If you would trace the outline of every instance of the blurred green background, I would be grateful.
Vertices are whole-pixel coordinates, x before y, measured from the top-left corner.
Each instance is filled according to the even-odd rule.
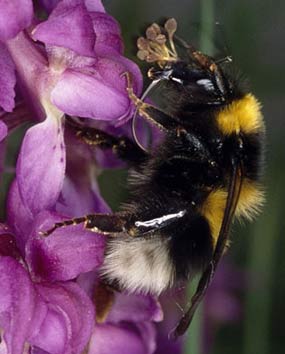
[[[133,58],[136,51],[135,41],[138,36],[143,34],[146,26],[155,21],[170,17],[176,17],[179,26],[178,33],[184,39],[211,53],[216,50],[225,55],[231,55],[237,68],[250,83],[251,90],[261,100],[267,129],[265,182],[266,190],[266,204],[262,214],[252,225],[235,225],[229,255],[238,269],[244,272],[246,280],[240,300],[242,311],[242,320],[235,323],[220,324],[216,329],[214,343],[209,352],[215,354],[256,354],[283,353],[285,341],[284,331],[285,307],[284,299],[285,289],[285,238],[283,232],[285,225],[284,209],[285,185],[285,160],[284,107],[285,57],[285,2],[280,0],[271,1],[267,0],[236,1],[232,0],[143,0],[105,0],[104,3],[108,11],[120,22],[126,45],[126,54]],[[186,341],[184,353],[202,354],[201,335],[202,320],[196,317],[196,323],[191,328],[191,338]],[[124,185],[125,172],[118,172],[115,177],[117,182],[112,184],[115,189],[111,189],[105,174],[102,179],[109,185],[105,194],[115,208],[124,195],[124,189],[118,193],[117,184]],[[214,25],[217,21],[221,25]]]

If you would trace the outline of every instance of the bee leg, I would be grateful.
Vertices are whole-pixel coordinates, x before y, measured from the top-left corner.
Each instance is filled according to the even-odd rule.
[[[191,303],[189,308],[185,314],[184,314],[171,335],[175,338],[184,334],[191,322],[195,312],[199,304],[202,300],[210,283],[211,283],[219,262],[227,246],[229,230],[240,194],[243,178],[243,167],[236,159],[232,159],[232,168],[228,190],[227,200],[223,218],[217,242],[212,259],[200,279],[195,293],[191,299]]]
[[[91,214],[81,217],[71,219],[56,223],[49,229],[45,231],[39,233],[44,236],[48,236],[58,229],[66,226],[75,225],[79,224],[84,223],[84,228],[89,230],[95,232],[106,235],[109,235],[121,233],[127,233],[131,235],[131,230],[128,226],[129,224],[129,220],[127,216],[122,214],[116,213],[118,214]]]
[[[164,227],[168,224],[174,222],[179,218],[183,217],[185,213],[185,210],[180,210],[175,214],[163,215],[160,217],[149,220],[139,220],[134,214],[121,212],[110,214],[91,214],[81,217],[71,219],[56,223],[48,230],[40,232],[41,235],[48,236],[57,229],[67,226],[76,225],[83,223],[85,229],[101,234],[110,236],[119,234],[123,234],[131,237],[135,237],[152,233]]]
[[[77,137],[85,143],[91,146],[98,147],[102,149],[112,149],[117,156],[123,160],[132,164],[136,164],[141,162],[147,157],[147,153],[143,150],[129,138],[124,136],[120,137],[116,137],[109,134],[98,129],[91,127],[84,127],[79,124],[75,123],[71,118],[67,119],[67,123],[76,133]]]
[[[206,69],[209,69],[210,67],[214,62],[212,58],[197,50],[192,44],[188,43],[181,38],[175,34],[174,35],[174,39],[187,50],[187,52],[190,58],[197,62],[199,65]]]
[[[150,104],[146,103],[135,95],[132,85],[131,73],[127,72],[123,74],[127,77],[127,91],[130,99],[131,99],[137,110],[137,113],[157,126],[163,130],[168,130],[175,129],[178,123],[176,119],[167,113],[160,109]]]

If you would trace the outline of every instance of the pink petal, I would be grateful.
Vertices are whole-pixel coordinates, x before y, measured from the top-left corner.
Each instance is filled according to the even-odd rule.
[[[14,232],[18,247],[19,247],[24,255],[24,250],[26,242],[30,233],[31,227],[32,229],[33,216],[29,209],[25,206],[19,193],[18,185],[15,179],[11,185],[8,195],[7,206],[7,220],[9,225]]]
[[[7,226],[3,227],[3,224],[1,224],[0,237],[0,257],[7,256],[8,256],[17,260],[21,260],[21,254],[17,246],[15,238],[11,231]]]
[[[109,85],[115,87],[128,97],[126,89],[127,85],[126,77],[122,77],[122,74],[127,72],[131,75],[132,81],[132,87],[135,94],[139,97],[142,91],[143,83],[142,75],[138,66],[133,62],[127,58],[118,54],[114,54],[106,53],[107,57],[99,58],[95,67],[101,75],[103,82],[105,82]],[[121,117],[112,123],[119,126],[125,123],[132,117],[135,108],[134,108],[133,104],[129,99],[129,103],[128,110]]]
[[[62,191],[58,201],[56,205],[56,211],[63,215],[66,215],[72,217],[85,215],[96,212],[101,213],[110,212],[110,209],[100,194],[96,181],[94,180],[92,184],[79,184],[79,180],[75,181],[68,177],[65,177],[64,183]]]
[[[105,12],[103,5],[101,0],[72,0],[69,2],[75,3],[79,1],[85,3],[85,5],[89,12],[90,11],[96,11]],[[41,4],[46,10],[46,11],[51,12],[56,6],[60,0],[39,0]]]
[[[41,316],[43,320],[40,327],[34,327],[35,333],[30,338],[31,344],[44,350],[49,353],[60,354],[66,354],[81,353],[84,349],[91,335],[93,329],[95,316],[92,302],[82,289],[76,283],[71,283],[47,284],[41,284],[36,286],[41,301],[45,303],[47,307],[46,316]]]
[[[5,123],[1,121],[0,122],[0,142],[7,136],[8,130],[8,129]]]
[[[53,281],[58,280],[67,280],[76,278],[80,273],[84,273],[99,267],[102,263],[104,255],[104,247],[105,243],[104,236],[85,230],[82,225],[60,228],[47,237],[40,236],[40,231],[48,230],[54,223],[63,220],[55,215],[47,212],[43,212],[36,218],[33,235],[26,247],[26,257],[32,276],[39,281],[40,279]]]
[[[153,354],[155,347],[154,335],[155,335],[154,329],[146,333],[148,337],[145,342],[143,337],[136,327],[128,323],[126,323],[119,326],[109,324],[97,325],[91,338],[89,346],[88,354],[123,354],[127,353],[136,354]]]
[[[63,129],[61,117],[56,117],[49,115],[45,121],[34,126],[27,131],[23,141],[17,164],[17,177],[20,194],[24,204],[34,215],[42,210],[52,208],[56,201],[62,188],[65,170],[65,147],[63,139]]]
[[[41,105],[40,99],[44,94],[45,96],[48,89],[47,85],[59,74],[48,70],[48,62],[46,56],[41,47],[36,44],[26,32],[20,32],[16,37],[8,41],[6,45],[15,65],[17,73],[17,83],[25,100],[28,105],[31,112],[35,113],[35,116],[42,121],[44,119],[42,106]]]
[[[97,62],[92,71],[85,73],[73,70],[66,70],[52,92],[51,97],[54,104],[63,111],[71,115],[75,115],[83,117],[94,118],[100,120],[111,120],[116,124],[122,124],[131,117],[133,107],[126,90],[126,78],[121,75],[127,71],[130,72],[133,78],[133,85],[134,91],[138,96],[142,88],[142,77],[137,65],[126,58],[118,55],[111,55],[110,57],[98,58]]]
[[[89,146],[82,142],[75,136],[74,131],[70,132],[68,124],[65,130],[65,137],[67,149],[67,168],[63,188],[56,205],[56,211],[63,215],[72,217],[85,215],[96,212],[99,213],[107,213],[111,211],[107,204],[101,196],[94,174],[97,168],[97,161],[94,160],[94,152]]]
[[[114,51],[122,55],[123,49],[123,42],[121,36],[121,32],[120,27],[117,21],[111,16],[105,13],[101,12],[91,12],[90,15],[93,21],[93,27],[96,34],[95,51],[96,54],[102,55],[109,52],[109,54]]]
[[[60,0],[39,0],[40,3],[43,8],[49,13],[54,9]]]
[[[84,70],[88,71],[90,67],[96,64],[97,59],[94,57],[85,56],[77,54],[76,52],[72,50],[67,48],[50,45],[46,44],[46,49],[48,56],[50,68],[54,68],[59,69],[57,76],[54,81],[58,80],[58,76],[61,76],[60,70],[63,71],[67,68],[71,69],[80,70]]]
[[[5,46],[5,45],[0,42],[0,105],[5,111],[10,112],[14,109],[15,104],[14,100],[15,94],[14,88],[16,81],[15,70],[15,66],[10,56],[8,51]],[[0,31],[1,33],[1,28]]]
[[[156,341],[156,329],[153,323],[146,321],[148,322],[141,322],[136,324],[137,329],[139,332],[141,336],[143,342],[145,346],[145,353],[151,354],[155,352],[157,346]]]
[[[99,74],[93,76],[70,70],[66,70],[52,92],[51,95],[52,102],[61,110],[70,115],[75,115],[83,117],[94,118],[101,120],[115,120],[124,116],[128,113],[130,102],[126,94],[112,86],[105,83],[98,75]],[[118,81],[123,79],[118,78]]]
[[[93,29],[92,21],[84,4],[80,1],[72,1],[64,0],[60,1],[47,20],[39,24],[32,33],[34,39],[41,41],[47,44],[68,48],[82,55],[93,55],[93,50],[95,42],[95,35]]]
[[[0,40],[4,41],[8,39],[12,38],[16,36],[18,32],[29,26],[32,20],[33,16],[33,5],[31,0],[0,0]]]
[[[24,346],[29,331],[34,309],[35,293],[28,275],[25,269],[15,260],[9,257],[0,257],[0,264],[0,327],[4,332],[4,341],[7,347],[8,353],[19,354],[23,354]]]
[[[139,96],[142,90],[143,83],[142,76],[140,70],[136,64],[127,58],[123,56],[119,55],[112,55],[114,54],[99,58],[96,64],[95,69],[99,72],[101,77],[103,81],[116,88],[127,96],[126,86],[127,82],[125,77],[122,77],[122,74],[129,72],[132,78],[132,86],[135,94]]]
[[[118,293],[115,299],[115,302],[108,316],[107,321],[114,323],[118,323],[121,321],[142,322],[145,321],[160,321],[163,319],[163,315],[162,310],[158,301],[154,297],[141,295],[129,294]]]
[[[84,0],[86,6],[88,10],[88,11],[92,11],[105,12],[105,10],[101,0]]]

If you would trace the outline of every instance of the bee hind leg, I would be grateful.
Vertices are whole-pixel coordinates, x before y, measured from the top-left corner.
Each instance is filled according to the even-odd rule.
[[[127,215],[117,214],[91,214],[81,217],[65,220],[61,222],[56,223],[49,229],[45,231],[41,231],[40,234],[43,236],[48,236],[58,229],[64,227],[73,225],[77,225],[83,223],[85,229],[102,234],[107,235],[122,233],[126,233],[129,231],[128,228],[129,221]]]

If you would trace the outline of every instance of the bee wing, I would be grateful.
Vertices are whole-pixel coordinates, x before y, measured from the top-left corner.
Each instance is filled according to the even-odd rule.
[[[171,334],[175,338],[185,333],[191,322],[195,312],[214,276],[216,269],[225,249],[228,239],[229,230],[239,198],[243,180],[243,170],[242,165],[235,160],[233,160],[232,167],[232,172],[230,177],[230,181],[228,189],[228,193],[225,210],[216,246],[212,259],[208,266],[202,275],[199,282],[195,293],[191,299],[191,303],[189,308],[183,316]]]

